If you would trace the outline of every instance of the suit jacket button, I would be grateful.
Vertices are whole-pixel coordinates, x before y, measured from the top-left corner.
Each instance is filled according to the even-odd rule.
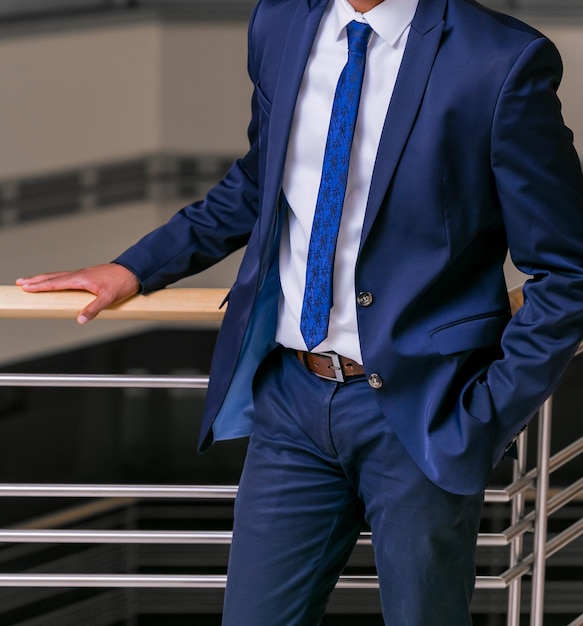
[[[366,291],[364,291],[359,293],[357,297],[357,301],[360,306],[367,307],[371,305],[373,301],[373,297],[371,292]]]
[[[383,380],[378,374],[374,373],[368,377],[368,382],[370,386],[374,389],[380,389],[383,385]]]

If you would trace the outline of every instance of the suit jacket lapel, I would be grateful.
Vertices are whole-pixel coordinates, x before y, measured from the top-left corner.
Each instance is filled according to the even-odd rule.
[[[431,70],[440,42],[444,24],[444,14],[447,0],[421,0],[411,27],[404,55],[382,133],[373,175],[361,241],[361,249],[369,233],[389,186],[413,125],[424,94]]]

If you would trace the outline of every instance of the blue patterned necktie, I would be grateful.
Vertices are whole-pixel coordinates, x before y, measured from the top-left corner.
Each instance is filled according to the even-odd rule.
[[[372,31],[369,25],[354,21],[347,24],[348,48],[348,59],[338,81],[335,93],[323,162],[322,175],[318,193],[309,246],[306,273],[306,282],[300,324],[300,328],[308,350],[312,350],[327,337],[330,311],[332,304],[332,281],[335,252],[346,190],[351,149],[365,67],[367,44]]]

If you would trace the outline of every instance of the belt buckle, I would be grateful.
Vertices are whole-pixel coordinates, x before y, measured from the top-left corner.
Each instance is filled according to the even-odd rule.
[[[340,360],[340,356],[334,352],[326,352],[324,353],[320,353],[321,355],[331,359],[332,364],[327,367],[332,370],[334,374],[333,376],[327,376],[322,374],[316,373],[316,375],[325,379],[343,383],[345,382],[344,372],[343,372]]]

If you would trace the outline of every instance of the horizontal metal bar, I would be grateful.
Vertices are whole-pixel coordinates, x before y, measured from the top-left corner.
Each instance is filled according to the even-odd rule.
[[[235,499],[238,490],[237,486],[222,486],[218,485],[202,486],[152,485],[133,485],[55,484],[0,484],[0,497],[118,497],[141,498],[176,498]],[[557,495],[548,502],[554,512],[559,508],[558,504],[564,504],[574,497],[583,490],[583,479],[581,479]]]
[[[508,494],[507,488],[490,488],[485,491],[484,500],[485,503],[508,503],[511,499]]]
[[[237,486],[187,486],[165,485],[62,485],[24,484],[0,484],[0,497],[99,497],[161,498],[212,499],[234,499],[237,493]]]
[[[54,530],[0,530],[0,543],[58,543],[101,544],[189,544],[226,545],[230,544],[232,537],[232,531],[198,531],[192,532],[188,531],[98,531],[90,530],[86,531]]]
[[[226,584],[226,575],[177,576],[173,575],[101,575],[79,574],[1,574],[0,579],[0,587],[38,587],[61,588],[173,588],[224,589]],[[340,589],[360,590],[367,589],[378,589],[378,576],[341,576],[338,581],[336,587]],[[477,576],[476,581],[476,589],[505,589],[506,585],[502,577],[488,576]]]
[[[59,374],[50,375],[44,374],[0,374],[0,387],[71,387],[134,388],[175,388],[204,389],[208,387],[209,376],[195,376],[147,375],[138,376],[132,375],[81,375]]]
[[[109,544],[185,544],[226,545],[232,541],[232,531],[130,531],[60,530],[0,530],[0,543],[61,543],[96,544],[100,543]],[[487,547],[502,547],[508,545],[509,541],[504,533],[481,533],[478,538],[478,546]],[[362,532],[357,542],[358,546],[372,546],[371,532]]]
[[[66,485],[48,484],[0,484],[0,497],[76,497],[105,498],[116,497],[139,498],[153,498],[224,499],[235,499],[237,492],[237,486],[193,486],[159,485],[154,486],[142,485],[98,485],[70,484]]]
[[[527,491],[535,488],[533,477],[525,475],[507,486],[505,490],[507,495],[508,501],[512,500],[514,498],[518,495]]]
[[[61,588],[80,588],[84,587],[101,588],[189,588],[212,589],[224,589],[226,582],[226,575],[175,576],[169,575],[108,575],[72,574],[0,574],[0,587],[38,587]]]
[[[340,576],[335,588],[344,589],[358,590],[369,589],[373,590],[379,588],[378,576]]]
[[[128,497],[161,498],[234,498],[237,492],[237,486],[227,487],[181,487],[173,485],[161,486],[87,485],[19,484],[0,484],[0,497]],[[504,495],[504,499],[492,498],[488,502],[507,502],[508,498]],[[219,489],[219,494],[212,494],[215,489]],[[200,489],[205,492],[199,494]]]
[[[494,488],[486,489],[484,499],[485,503],[506,503],[510,501],[519,494],[534,488],[534,481],[532,477],[527,475],[502,488]]]
[[[0,530],[0,543],[42,543],[125,544],[187,544],[228,545],[232,540],[232,531],[124,531],[66,530]],[[362,532],[356,543],[361,546],[372,546],[371,533],[366,531]]]
[[[475,589],[486,590],[503,590],[507,588],[509,584],[502,576],[476,576],[475,585]]]
[[[210,589],[224,589],[226,584],[226,575],[210,575],[188,576],[164,575],[101,575],[79,574],[1,574],[0,579],[0,587],[43,587],[78,588],[85,587],[104,588],[187,588]],[[357,590],[378,588],[378,576],[341,576],[336,586],[342,589],[352,589]]]
[[[479,533],[477,540],[477,545],[480,547],[504,547],[508,545],[509,541],[505,533]]]

